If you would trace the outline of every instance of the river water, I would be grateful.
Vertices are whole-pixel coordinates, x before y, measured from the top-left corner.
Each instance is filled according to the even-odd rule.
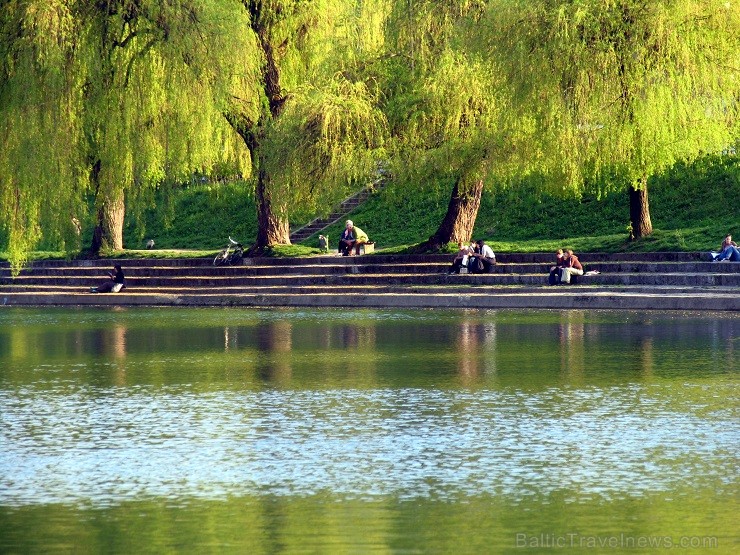
[[[740,549],[738,470],[740,459],[739,381],[740,317],[730,314],[558,311],[136,309],[3,309],[0,313],[0,552],[213,553],[477,553],[563,551],[653,553],[667,547],[691,548],[694,552],[731,553]]]

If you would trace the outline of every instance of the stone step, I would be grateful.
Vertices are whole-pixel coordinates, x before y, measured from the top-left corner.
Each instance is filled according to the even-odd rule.
[[[585,267],[601,273],[580,277],[578,285],[547,287],[547,271],[552,262],[550,253],[500,254],[492,274],[448,275],[452,255],[375,255],[344,257],[328,255],[297,258],[247,258],[242,266],[213,267],[212,258],[180,259],[121,259],[35,262],[16,277],[11,277],[8,264],[0,265],[0,303],[5,305],[84,304],[161,305],[176,304],[255,306],[377,306],[459,307],[472,300],[480,307],[570,307],[698,309],[726,310],[740,310],[740,264],[704,262],[701,253],[640,253],[636,256],[592,254]],[[121,263],[127,275],[127,288],[119,294],[97,295],[89,293],[89,287],[99,284],[114,263]],[[478,297],[498,299],[485,301],[480,305]]]
[[[433,285],[456,284],[479,285],[546,285],[547,275],[542,273],[507,273],[452,275],[441,273],[352,273],[292,273],[286,272],[258,275],[235,271],[230,273],[186,276],[182,275],[137,275],[131,272],[127,276],[128,287],[155,286],[182,287],[186,286],[217,287],[228,285],[247,287],[271,284],[297,287],[303,285],[345,286],[349,284],[366,285],[388,284],[397,285]],[[687,272],[671,273],[622,272],[618,273],[605,273],[578,277],[578,283],[582,285],[631,285],[708,286],[740,287],[740,273],[719,274],[702,272],[692,273]],[[0,278],[0,289],[12,285],[48,285],[93,286],[103,280],[104,276],[92,275],[46,275],[26,274],[11,278]]]
[[[290,237],[292,243],[298,243],[311,237],[330,225],[342,219],[368,199],[372,192],[384,186],[384,180],[380,179],[371,185],[363,189],[354,195],[346,199],[327,217],[313,220],[306,225],[291,232]]]
[[[151,277],[165,277],[169,276],[186,277],[239,276],[248,275],[298,274],[307,275],[333,275],[350,273],[375,274],[401,273],[432,274],[446,273],[450,268],[450,263],[440,262],[377,264],[367,262],[360,264],[335,263],[286,265],[277,267],[273,265],[211,266],[150,265],[126,267],[125,272],[128,277],[144,276]],[[629,273],[651,273],[662,274],[673,273],[740,274],[740,264],[716,264],[705,262],[689,262],[685,263],[673,262],[602,262],[589,265],[585,269],[598,271],[604,274]],[[66,278],[73,277],[89,277],[104,278],[105,273],[100,267],[68,265],[64,266],[42,266],[25,269],[20,272],[19,276],[42,276]],[[493,269],[492,274],[547,274],[551,265],[539,263],[505,263],[496,265]],[[0,269],[0,283],[11,278],[10,269]]]
[[[479,285],[459,284],[437,285],[392,285],[382,284],[368,285],[348,284],[342,287],[342,294],[394,293],[425,294],[449,294],[453,293],[474,295],[482,293],[501,294],[514,292],[523,293],[527,292],[540,293],[545,289],[542,284],[530,286],[524,285]],[[234,295],[249,293],[254,294],[322,294],[328,292],[325,285],[279,285],[269,284],[252,286],[224,285],[219,287],[186,285],[180,286],[145,286],[129,287],[123,291],[129,294],[209,294],[220,293]],[[620,292],[662,294],[697,293],[714,293],[737,294],[737,288],[717,286],[659,286],[647,285],[601,286],[562,285],[554,289],[586,290],[591,293],[598,292]],[[86,286],[24,284],[9,286],[3,289],[2,293],[87,293],[90,289]]]
[[[253,265],[268,266],[326,264],[348,264],[353,265],[403,263],[450,263],[455,256],[448,254],[424,255],[387,254],[377,251],[371,255],[341,257],[334,254],[295,258],[289,257],[271,257],[245,258],[243,262],[245,266]],[[708,253],[698,252],[669,252],[665,253],[585,253],[578,256],[587,268],[596,263],[609,262],[667,263],[672,262],[704,262],[720,267],[737,267],[738,263],[726,262],[714,263],[710,262]],[[43,260],[35,261],[30,264],[31,268],[68,266],[85,267],[110,268],[115,264],[120,264],[125,268],[155,265],[160,266],[212,266],[214,256],[194,258],[147,259],[143,258],[127,259],[107,259],[85,260]],[[499,253],[496,260],[500,264],[522,264],[527,263],[552,264],[554,256],[550,253]],[[9,268],[8,262],[0,262],[0,270]]]
[[[605,291],[591,291],[581,288],[576,295],[574,287],[565,294],[560,288],[554,287],[539,292],[523,291],[504,291],[497,294],[478,294],[473,297],[468,293],[444,293],[431,295],[427,292],[415,293],[368,293],[348,295],[339,295],[334,291],[310,294],[294,293],[246,293],[230,294],[217,291],[209,294],[129,293],[125,291],[117,294],[62,293],[0,293],[0,303],[5,306],[45,306],[231,306],[254,307],[334,307],[391,308],[502,309],[506,308],[531,309],[589,310],[600,309],[634,310],[740,311],[740,295],[729,296],[722,292],[646,294],[642,292]]]

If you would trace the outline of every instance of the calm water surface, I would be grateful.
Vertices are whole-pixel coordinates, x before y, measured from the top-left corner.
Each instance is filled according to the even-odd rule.
[[[561,551],[653,553],[672,546],[695,552],[730,553],[740,550],[738,471],[740,440],[738,374],[740,317],[735,315],[533,311],[445,312],[441,311],[178,309],[49,310],[3,308],[0,312],[0,552],[476,553]]]

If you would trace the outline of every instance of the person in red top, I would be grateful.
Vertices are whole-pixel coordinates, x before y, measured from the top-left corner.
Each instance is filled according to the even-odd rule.
[[[573,253],[572,249],[567,249],[564,256],[562,266],[560,273],[561,278],[560,282],[563,284],[570,284],[572,275],[576,275],[580,276],[583,275],[583,268],[578,258]]]

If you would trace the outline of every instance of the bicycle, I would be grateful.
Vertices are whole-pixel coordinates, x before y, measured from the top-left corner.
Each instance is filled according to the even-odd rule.
[[[244,250],[242,244],[233,240],[229,235],[229,244],[215,256],[213,263],[214,266],[227,265],[237,265],[241,263],[244,255]]]

